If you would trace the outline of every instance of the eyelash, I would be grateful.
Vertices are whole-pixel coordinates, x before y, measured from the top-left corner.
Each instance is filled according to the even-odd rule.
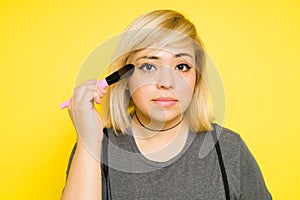
[[[139,69],[145,73],[151,73],[153,70],[154,69],[152,68],[157,69],[154,65],[149,63],[144,63],[146,64],[143,64],[139,67],[137,68]],[[180,64],[179,64],[174,68],[177,69],[179,72],[183,73],[188,72],[191,68],[188,64],[182,63]],[[178,70],[179,65],[180,66],[183,66],[187,69],[182,70]],[[146,67],[148,67],[151,66],[151,70],[146,70]]]
[[[153,71],[152,70],[150,71],[151,70],[146,70],[146,67],[151,66],[153,68],[157,68],[153,65],[148,63],[144,63],[146,64],[143,64],[139,67],[138,67],[141,71],[145,73],[149,73]]]
[[[174,68],[178,68],[179,66],[183,66],[187,69],[183,70],[178,70],[183,73],[188,72],[191,68],[188,64],[182,63],[180,64],[179,64]]]

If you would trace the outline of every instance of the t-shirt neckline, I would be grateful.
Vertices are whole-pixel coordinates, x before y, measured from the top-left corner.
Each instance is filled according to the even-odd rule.
[[[163,161],[163,162],[151,160],[146,157],[142,154],[137,146],[135,139],[133,135],[132,130],[131,128],[128,128],[127,131],[128,134],[126,134],[128,137],[132,147],[135,154],[138,158],[140,160],[144,163],[152,167],[160,167],[158,168],[166,167],[174,163],[182,157],[184,156],[184,155],[191,146],[193,142],[196,135],[197,134],[189,130],[187,136],[184,146],[180,152],[175,156],[166,161]]]

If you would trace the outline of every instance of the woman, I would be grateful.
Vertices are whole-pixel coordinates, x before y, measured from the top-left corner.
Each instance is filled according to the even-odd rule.
[[[97,86],[96,80],[90,80],[75,88],[69,112],[78,134],[77,146],[74,150],[71,157],[67,180],[62,199],[211,199],[271,199],[258,165],[239,135],[212,122],[212,117],[209,100],[209,93],[203,78],[205,63],[205,53],[203,44],[198,36],[194,25],[182,15],[174,11],[168,10],[159,10],[145,14],[138,18],[129,26],[120,39],[110,70],[115,71],[124,65],[130,63],[135,65],[135,71],[129,78],[125,78],[106,90]],[[205,138],[214,138],[215,142],[207,155],[199,155],[200,148],[205,145]],[[107,100],[103,102],[104,118],[100,117],[94,106],[94,102],[99,103],[102,97]],[[103,165],[99,164],[100,153]]]

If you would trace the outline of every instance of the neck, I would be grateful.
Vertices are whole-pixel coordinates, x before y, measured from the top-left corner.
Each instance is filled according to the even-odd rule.
[[[188,124],[185,119],[180,124],[174,128],[163,132],[156,132],[150,131],[141,126],[137,121],[136,117],[133,117],[132,129],[132,133],[135,139],[137,145],[141,153],[152,160],[161,161],[165,161],[169,159],[178,153],[183,147],[186,141],[188,133]]]
[[[134,113],[132,120],[133,120],[133,128],[138,131],[136,131],[135,137],[137,137],[145,139],[149,139],[155,136],[161,135],[159,136],[163,137],[161,136],[173,135],[179,132],[182,127],[188,127],[184,121],[183,119],[183,115],[181,115],[177,117],[170,121],[159,121],[151,120],[140,113]]]
[[[168,131],[175,128],[182,122],[183,118],[174,125],[167,128],[164,128],[165,126],[161,128],[154,128],[148,127],[145,125],[143,123],[139,118],[136,112],[134,114],[136,119],[141,126],[146,129],[150,131],[157,132],[163,132]]]

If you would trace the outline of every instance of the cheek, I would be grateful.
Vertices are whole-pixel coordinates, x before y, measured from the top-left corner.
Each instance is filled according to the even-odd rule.
[[[190,103],[193,96],[195,86],[196,78],[195,76],[190,76],[185,78],[184,78],[177,82],[178,85],[177,86],[176,92],[181,101],[182,106],[186,108],[188,107]]]
[[[148,83],[144,83],[146,82],[138,76],[132,75],[129,80],[128,85],[131,97],[133,101],[136,106],[144,104],[145,100],[146,100],[148,95],[149,95],[150,87],[148,87],[152,84]]]
[[[144,87],[150,84],[151,83],[145,82],[145,81],[142,76],[141,76],[135,72],[134,73],[129,79],[128,86],[131,93],[132,94]]]
[[[130,89],[131,95],[131,97],[134,104],[137,109],[141,112],[145,114],[148,113],[149,109],[150,109],[151,95],[151,89],[149,86],[145,86],[143,87],[139,87],[132,91]]]

